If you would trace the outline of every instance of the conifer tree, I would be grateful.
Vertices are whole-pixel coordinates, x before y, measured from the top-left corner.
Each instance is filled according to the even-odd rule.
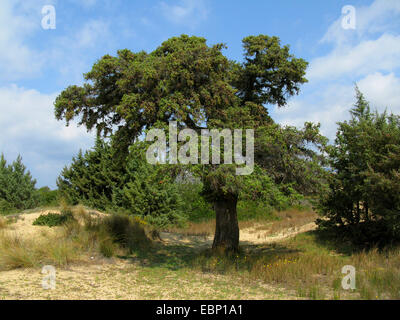
[[[4,212],[16,210],[23,210],[32,208],[37,205],[37,197],[35,189],[36,180],[32,179],[30,172],[25,170],[27,169],[22,162],[21,156],[18,156],[16,160],[10,165],[7,165],[3,153],[0,158],[0,204],[1,208]]]
[[[346,230],[351,230],[344,235],[352,237],[354,241],[362,243],[374,243],[396,238],[400,236],[400,198],[399,194],[400,156],[400,117],[392,114],[371,112],[369,104],[356,86],[356,103],[350,111],[351,120],[338,123],[339,127],[334,145],[328,147],[327,150],[332,170],[329,192],[321,197],[320,208],[322,213],[328,220],[318,222],[322,226],[340,226]]]
[[[60,176],[57,180],[57,185],[61,196],[66,198],[70,202],[74,204],[81,202],[89,206],[103,210],[111,206],[113,190],[119,184],[124,173],[124,167],[120,167],[113,161],[113,151],[109,143],[99,138],[97,138],[93,149],[85,152],[80,151],[77,156],[73,158],[72,163],[68,168],[68,166],[63,169]]]

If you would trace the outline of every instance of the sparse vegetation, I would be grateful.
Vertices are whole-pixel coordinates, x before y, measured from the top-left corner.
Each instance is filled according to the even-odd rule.
[[[7,221],[4,217],[0,216],[0,230],[6,227],[8,223],[7,222]]]
[[[60,214],[56,213],[49,213],[45,215],[40,215],[33,223],[33,225],[47,226],[50,227],[58,226],[62,225],[66,223],[70,220],[73,219],[72,213],[68,212]]]
[[[357,252],[350,254],[343,254],[331,250],[319,242],[315,233],[307,233],[281,243],[254,247],[246,247],[238,254],[229,256],[208,250],[201,254],[193,260],[192,265],[195,269],[216,274],[229,274],[244,282],[253,281],[262,281],[268,284],[274,284],[296,292],[299,297],[315,299],[400,299],[400,276],[398,272],[400,260],[400,252],[398,248],[388,249],[383,252],[376,250]],[[344,265],[354,265],[357,271],[357,285],[356,290],[348,291],[342,289],[341,282],[343,275],[341,271]]]
[[[161,275],[172,277],[178,281],[186,279],[185,287],[200,277],[211,277],[215,292],[219,291],[222,297],[230,297],[237,290],[253,287],[259,295],[263,286],[268,287],[277,299],[283,292],[292,298],[309,299],[399,299],[400,278],[398,271],[400,267],[400,250],[394,247],[383,250],[358,251],[349,244],[334,242],[321,231],[314,231],[276,242],[252,244],[246,242],[238,253],[229,255],[197,245],[192,247],[191,241],[202,244],[208,236],[213,235],[213,221],[191,223],[186,229],[169,230],[182,236],[189,235],[193,240],[179,244],[149,240],[148,235],[151,230],[143,220],[131,216],[117,215],[99,215],[81,206],[68,209],[73,213],[74,218],[58,228],[55,234],[44,234],[40,241],[31,241],[6,232],[10,225],[5,225],[0,234],[0,270],[9,270],[20,268],[34,268],[49,264],[60,267],[99,262],[102,258],[115,259],[122,257],[135,264],[125,267],[118,273],[138,272],[146,279],[148,285],[158,287],[165,283]],[[312,222],[315,217],[315,212],[294,210],[274,212],[274,219],[261,221],[257,220],[241,221],[241,229],[250,236],[265,233],[267,237],[273,237],[277,234]],[[357,288],[353,291],[343,290],[341,286],[342,275],[341,270],[344,265],[354,265],[357,271]],[[159,294],[142,291],[143,297],[155,298],[164,296]],[[227,284],[235,283],[236,290]]]
[[[110,258],[117,253],[128,254],[139,248],[148,247],[151,242],[144,231],[143,224],[140,220],[125,216],[112,215],[101,218],[94,218],[81,207],[77,207],[74,211],[70,210],[62,214],[55,214],[41,215],[36,225],[52,227],[59,226],[59,232],[51,236],[47,234],[38,241],[31,241],[14,234],[3,231],[0,235],[0,270],[7,270],[21,268],[38,267],[47,264],[53,264],[57,266],[65,266],[73,262],[83,262],[87,260],[88,256],[100,254],[105,257]]]
[[[209,298],[240,297],[241,292],[255,292],[260,297],[283,294],[284,298],[321,299],[400,299],[400,116],[372,111],[362,94],[356,86],[356,105],[350,110],[351,120],[338,123],[338,131],[333,145],[320,133],[320,125],[308,122],[301,128],[279,125],[270,117],[266,105],[285,106],[290,97],[298,94],[306,79],[307,62],[291,54],[289,46],[282,46],[279,38],[265,35],[250,36],[243,39],[244,58],[242,62],[229,60],[223,53],[224,44],[209,45],[205,38],[183,35],[166,40],[150,53],[119,50],[115,56],[103,55],[85,75],[85,84],[69,86],[59,94],[54,103],[56,119],[75,122],[98,131],[93,149],[79,152],[62,171],[57,181],[57,191],[46,187],[35,189],[36,181],[26,169],[20,156],[8,166],[3,153],[0,158],[0,215],[0,251],[0,272],[52,265],[64,270],[73,266],[100,266],[112,271],[109,276],[126,280],[140,278],[150,289],[145,292],[139,287],[140,298],[158,298],[164,295],[159,289],[172,278],[183,287],[191,285],[191,290],[173,289],[184,298],[192,298],[202,290],[201,298],[209,288],[215,290]],[[245,130],[246,134],[230,151],[225,143],[233,137],[221,134],[218,150],[214,135],[201,135],[202,148],[187,148],[200,131],[224,128]],[[356,267],[356,289],[347,291],[342,288],[342,268],[345,264]],[[150,140],[141,138],[153,129],[166,129],[157,139],[150,150]],[[200,151],[213,150],[212,165],[199,160]],[[171,143],[175,130],[191,129],[192,137],[178,135],[178,143]],[[245,163],[237,164],[238,149],[246,144]],[[120,290],[126,293],[126,283],[119,283],[113,295],[121,299]],[[186,156],[188,161],[176,163],[174,153]],[[251,174],[238,174],[244,164]],[[214,157],[215,151],[219,152],[221,164]],[[155,165],[147,161],[152,153]],[[194,283],[203,286],[194,290]]]

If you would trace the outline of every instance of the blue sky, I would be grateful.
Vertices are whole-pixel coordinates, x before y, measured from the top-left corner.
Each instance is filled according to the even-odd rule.
[[[0,150],[10,162],[20,153],[26,165],[36,179],[38,187],[46,185],[54,188],[56,179],[62,169],[80,149],[87,149],[93,145],[94,135],[72,123],[69,128],[54,119],[53,103],[56,96],[68,85],[82,83],[82,73],[89,71],[94,62],[105,54],[115,54],[118,49],[127,48],[133,51],[152,50],[169,37],[184,34],[204,36],[210,44],[225,42],[229,48],[224,52],[229,58],[241,61],[242,57],[241,41],[245,36],[263,34],[280,36],[282,44],[290,44],[292,53],[310,62],[307,74],[309,81],[298,96],[292,98],[286,107],[279,109],[269,105],[271,116],[279,123],[301,127],[305,121],[321,122],[321,131],[332,140],[335,136],[336,122],[347,119],[349,110],[354,102],[354,83],[358,85],[372,105],[381,111],[386,108],[400,115],[400,0],[306,0],[302,1],[288,0],[281,1],[263,0],[236,1],[220,0],[154,0],[150,1],[122,0],[0,0]],[[56,11],[56,30],[46,30],[41,27],[43,5],[53,5]],[[349,4],[355,8],[355,29],[343,29],[342,7]]]

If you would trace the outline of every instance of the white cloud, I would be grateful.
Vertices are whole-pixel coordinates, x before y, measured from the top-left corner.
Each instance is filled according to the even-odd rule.
[[[4,152],[8,160],[14,159],[18,154],[22,155],[24,162],[35,177],[42,177],[41,184],[50,184],[54,186],[55,180],[65,163],[69,162],[74,154],[81,148],[86,149],[93,145],[94,133],[87,133],[85,127],[78,127],[73,123],[67,128],[63,122],[58,122],[54,116],[54,108],[53,103],[57,94],[43,94],[35,90],[29,90],[14,85],[4,87],[0,87],[0,126],[1,130],[0,141],[1,148],[0,152]],[[58,169],[46,172],[42,169],[47,166]]]
[[[400,14],[400,1],[396,0],[376,0],[369,6],[356,7],[356,29],[342,29],[342,17],[339,17],[329,28],[321,40],[322,43],[333,43],[337,45],[345,44],[354,41],[359,41],[366,37],[376,33],[385,31],[399,25],[399,21],[398,17]]]
[[[356,83],[370,103],[372,108],[382,112],[387,108],[389,112],[400,114],[400,78],[396,75],[396,71],[400,70],[400,35],[398,26],[400,22],[400,0],[376,0],[369,6],[356,8],[357,25],[355,30],[344,30],[341,26],[341,18],[334,22],[322,38],[321,43],[329,43],[333,45],[330,52],[311,61],[307,76],[309,82],[301,95],[292,99],[287,109],[274,110],[274,114],[280,123],[302,127],[305,121],[321,122],[321,132],[333,141],[335,137],[337,127],[336,123],[350,118],[349,111],[355,103],[355,97],[354,84]]]
[[[274,110],[275,117],[278,122],[284,125],[289,125],[298,127],[302,127],[307,120],[316,123],[321,123],[321,132],[332,141],[334,140],[337,126],[337,122],[346,120],[350,118],[349,110],[352,108],[355,102],[355,95],[354,84],[344,84],[330,83],[314,89],[311,93],[293,98],[286,107]],[[376,109],[380,112],[386,110],[400,115],[400,78],[396,77],[394,73],[384,74],[378,72],[365,76],[356,84],[370,104],[372,110]]]
[[[369,75],[358,82],[359,89],[365,94],[367,100],[370,101],[372,107],[382,111],[387,108],[389,112],[400,114],[400,78],[396,77],[394,73],[390,73],[386,75],[379,72]]]
[[[341,24],[342,16],[338,19],[330,26],[320,42],[333,44],[333,49],[326,55],[315,59],[311,62],[308,74],[309,80],[331,80],[336,78],[348,76],[353,78],[367,75],[378,71],[385,72],[391,72],[396,68],[400,67],[400,36],[399,32],[400,22],[400,1],[396,0],[375,0],[370,6],[356,7],[356,29],[343,29]]]
[[[400,66],[400,36],[396,36],[388,34],[384,34],[375,40],[366,40],[354,46],[350,46],[344,47],[340,46],[327,55],[315,59],[311,62],[309,71],[307,75],[310,80],[320,80],[322,79],[329,80],[343,76],[350,75],[351,77],[358,76],[362,76],[377,71],[391,71]]]
[[[90,8],[91,8],[97,4],[98,2],[98,0],[69,0],[72,4],[81,6],[85,8],[85,9]]]
[[[316,89],[314,88],[313,92],[306,95],[296,97],[291,100],[287,107],[281,108],[276,108],[274,111],[277,121],[284,125],[294,126],[299,128],[303,127],[305,122],[321,123],[321,133],[329,138],[333,141],[336,131],[336,123],[349,118],[348,112],[354,103],[354,86],[350,86],[335,84],[330,85]]]
[[[41,16],[40,11],[44,2],[40,0],[29,1],[13,0],[2,0],[0,4],[0,65],[1,73],[0,78],[9,80],[13,80],[28,76],[32,76],[39,72],[44,60],[41,55],[30,48],[25,44],[25,40],[36,31],[40,29]],[[47,4],[53,2],[50,0]]]
[[[82,73],[89,71],[94,62],[94,57],[100,57],[108,51],[110,47],[115,47],[115,39],[110,30],[110,23],[100,19],[93,19],[86,22],[76,30],[54,39],[47,53],[47,67],[54,69],[65,79],[68,79],[68,84],[74,83],[78,85],[82,84],[83,80]],[[68,85],[63,83],[63,86]]]
[[[205,5],[204,0],[181,0],[179,4],[168,4],[165,2],[159,2],[159,8],[166,19],[172,22],[172,23],[184,25],[191,27],[195,27],[199,23],[207,18],[208,14],[208,11]]]

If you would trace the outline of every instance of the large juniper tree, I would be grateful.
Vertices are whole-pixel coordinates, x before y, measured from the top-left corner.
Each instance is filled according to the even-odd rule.
[[[82,86],[69,86],[55,100],[55,113],[58,120],[65,119],[67,124],[75,118],[89,130],[97,129],[98,134],[108,135],[113,133],[115,146],[123,160],[128,153],[128,147],[138,139],[145,130],[164,125],[171,121],[177,121],[178,129],[187,128],[198,130],[205,128],[256,128],[256,159],[262,168],[264,164],[272,165],[265,156],[272,158],[276,167],[278,162],[288,160],[280,165],[288,183],[301,182],[296,174],[306,167],[307,160],[316,160],[316,154],[306,148],[304,141],[321,143],[317,127],[310,125],[297,134],[303,137],[299,140],[288,132],[273,124],[265,104],[285,105],[289,97],[299,93],[300,85],[307,81],[304,76],[307,64],[303,59],[299,59],[290,54],[288,46],[281,46],[279,38],[263,35],[246,37],[243,41],[244,51],[244,63],[231,61],[222,54],[223,44],[208,46],[204,38],[184,35],[167,40],[151,53],[142,51],[134,53],[126,49],[118,51],[117,56],[106,55],[94,64],[91,71],[85,74],[86,83]],[[230,165],[213,165],[196,171],[202,178],[204,185],[203,195],[214,204],[217,222],[214,246],[237,250],[239,241],[239,232],[236,211],[238,196],[248,178],[237,177]],[[272,131],[280,131],[281,142],[272,141],[265,135]],[[280,153],[274,154],[266,149],[272,146],[279,151],[282,147],[289,152],[284,155]],[[304,165],[295,165],[295,159]],[[310,168],[306,173],[311,174],[314,169]],[[278,180],[284,176],[277,175]]]

